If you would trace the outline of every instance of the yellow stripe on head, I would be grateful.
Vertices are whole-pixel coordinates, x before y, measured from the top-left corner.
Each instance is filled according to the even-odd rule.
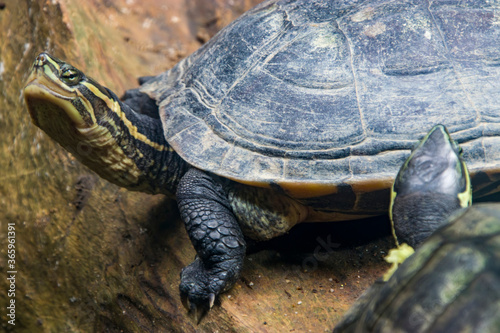
[[[121,107],[118,101],[112,97],[104,93],[103,92],[103,88],[98,85],[94,80],[88,80],[80,84],[84,85],[88,89],[98,98],[105,102],[110,112],[114,112],[128,129],[130,133],[135,139],[140,141],[146,144],[159,151],[169,150],[170,148],[164,145],[159,144],[150,140],[147,136],[139,132],[137,126],[132,123],[127,117],[125,113],[121,111]]]
[[[34,124],[39,127],[82,162],[103,177],[118,185],[137,190],[158,191],[150,188],[154,182],[149,174],[155,175],[162,166],[160,161],[162,156],[159,152],[172,151],[164,139],[160,121],[156,122],[147,117],[135,113],[128,105],[122,104],[112,92],[86,76],[76,68],[43,52],[36,59],[24,90],[25,100]]]

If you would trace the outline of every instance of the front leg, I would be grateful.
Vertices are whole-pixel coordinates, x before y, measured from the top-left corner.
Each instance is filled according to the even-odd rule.
[[[205,172],[192,168],[180,180],[177,191],[177,198],[181,217],[185,223],[186,229],[197,254],[195,261],[183,269],[181,273],[180,291],[184,304],[198,317],[199,313],[210,309],[213,306],[216,296],[232,287],[240,275],[246,250],[246,246],[241,229],[233,213],[226,194],[221,185]]]

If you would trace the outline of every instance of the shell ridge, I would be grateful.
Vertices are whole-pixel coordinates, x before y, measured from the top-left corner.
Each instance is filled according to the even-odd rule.
[[[355,94],[356,98],[357,107],[359,114],[362,129],[365,139],[367,135],[367,127],[366,122],[363,111],[361,105],[359,90],[359,79],[354,68],[354,58],[353,54],[354,54],[352,43],[348,36],[347,31],[343,30],[340,23],[340,19],[338,19],[335,21],[339,31],[342,33],[347,44],[347,48],[349,53],[349,61],[351,73],[354,81]]]

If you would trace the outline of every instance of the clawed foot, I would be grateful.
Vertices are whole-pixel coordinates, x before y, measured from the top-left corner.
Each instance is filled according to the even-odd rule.
[[[202,261],[197,257],[196,260],[188,266],[183,269],[181,273],[180,293],[182,302],[185,307],[198,323],[202,318],[213,306],[217,295],[221,292],[219,284],[216,282],[220,281],[216,274],[212,274],[203,267]]]
[[[184,306],[193,316],[198,324],[203,317],[213,306],[218,295],[225,291],[233,285],[235,279],[234,274],[216,267],[210,270],[205,267],[200,259],[196,257],[195,261],[183,269],[181,273],[180,293],[182,302]]]

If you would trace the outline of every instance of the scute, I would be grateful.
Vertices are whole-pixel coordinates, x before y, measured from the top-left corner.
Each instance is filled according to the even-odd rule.
[[[315,184],[349,184],[353,186],[393,178],[415,142],[437,123],[443,124],[461,145],[472,176],[481,170],[493,181],[498,181],[500,153],[498,146],[500,131],[500,26],[497,22],[495,6],[485,2],[482,6],[469,3],[413,1],[304,1],[266,1],[234,22],[192,55],[171,70],[148,82],[142,89],[159,101],[166,139],[187,162],[201,169],[249,184]]]

